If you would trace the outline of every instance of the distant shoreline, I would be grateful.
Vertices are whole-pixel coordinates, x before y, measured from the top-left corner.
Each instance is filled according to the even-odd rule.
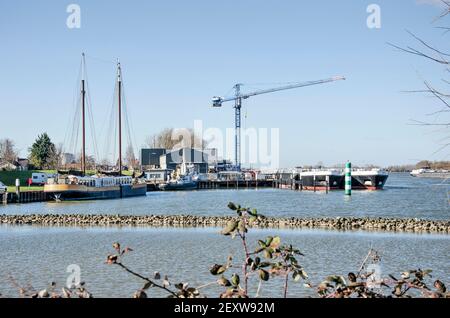
[[[0,215],[0,225],[31,226],[58,227],[120,227],[124,226],[139,227],[183,228],[212,227],[222,227],[235,218],[231,217],[213,216],[169,215],[115,215],[51,214],[31,214],[29,215]],[[442,220],[407,219],[397,218],[357,218],[353,217],[319,218],[276,218],[268,217],[257,223],[253,228],[270,229],[319,229],[359,231],[380,232],[446,234],[450,234],[450,221]]]

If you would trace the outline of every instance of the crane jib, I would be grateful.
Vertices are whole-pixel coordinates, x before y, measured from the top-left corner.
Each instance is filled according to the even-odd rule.
[[[213,106],[220,107],[222,102],[234,101],[239,98],[243,99],[247,99],[250,97],[274,92],[286,90],[314,85],[323,84],[340,80],[345,80],[345,77],[339,76],[321,80],[305,82],[283,86],[275,88],[260,90],[254,92],[242,94],[235,96],[227,98],[215,97],[213,99]]]

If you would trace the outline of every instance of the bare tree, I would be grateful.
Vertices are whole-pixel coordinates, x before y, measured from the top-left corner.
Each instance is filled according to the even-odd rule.
[[[190,128],[178,129],[170,128],[166,128],[155,135],[149,136],[146,139],[146,146],[153,148],[178,149],[182,147],[203,148],[207,147],[207,142],[200,136],[195,135],[194,130]]]
[[[1,159],[7,162],[12,163],[17,159],[18,153],[15,147],[15,144],[13,140],[6,138],[1,140],[0,141],[0,159]]]
[[[450,52],[446,52],[428,43],[410,31],[407,31],[410,36],[416,41],[420,48],[409,46],[403,47],[389,43],[387,43],[403,52],[419,56],[441,65],[444,67],[446,73],[450,73],[449,60],[450,56]],[[442,106],[441,109],[430,114],[431,116],[439,113],[450,112],[450,93],[445,92],[440,89],[437,89],[435,85],[424,79],[424,89],[421,90],[409,91],[415,93],[425,93],[439,100]],[[441,0],[442,4],[445,8],[440,15],[436,18],[434,22],[439,21],[450,14],[450,1],[446,0]],[[433,123],[415,120],[413,124],[431,126],[443,126],[448,127],[450,126],[450,122],[433,122]],[[450,27],[445,27],[439,26],[438,29],[445,30],[445,34],[450,31]],[[444,84],[449,85],[450,81],[447,79],[441,79]],[[450,144],[445,144],[443,148]]]
[[[133,147],[130,145],[129,145],[126,150],[125,159],[126,163],[128,166],[128,167],[133,169],[133,170],[138,168],[138,163],[134,153]]]
[[[50,155],[49,161],[49,165],[53,168],[56,169],[62,165],[63,148],[63,144],[61,143],[59,143],[55,148],[53,152]]]

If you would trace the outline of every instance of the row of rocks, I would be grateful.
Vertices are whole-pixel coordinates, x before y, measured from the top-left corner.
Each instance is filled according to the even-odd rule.
[[[99,226],[103,227],[112,226],[138,226],[161,227],[223,227],[234,217],[222,216],[165,215],[108,215],[62,214],[31,214],[29,215],[0,215],[0,224],[11,225],[63,226],[77,226],[81,227],[90,226]],[[326,218],[276,218],[268,217],[256,222],[252,227],[259,228],[292,229],[309,228],[340,230],[388,231],[393,232],[428,233],[433,233],[450,234],[450,221],[415,219],[379,218],[358,218],[348,217]]]

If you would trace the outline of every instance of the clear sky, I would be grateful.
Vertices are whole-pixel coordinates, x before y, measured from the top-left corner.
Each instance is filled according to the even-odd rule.
[[[261,86],[254,83],[274,83],[315,80],[336,75],[346,75],[346,81],[255,97],[244,102],[244,127],[280,128],[281,166],[322,163],[333,164],[350,160],[357,164],[375,164],[384,165],[410,163],[423,159],[447,159],[448,151],[436,152],[447,133],[436,128],[409,125],[410,120],[436,121],[443,118],[426,115],[442,108],[437,101],[427,96],[402,93],[406,90],[422,89],[422,79],[426,78],[441,86],[440,78],[446,76],[442,68],[418,57],[399,52],[385,43],[419,46],[404,30],[410,30],[443,50],[448,49],[448,35],[435,28],[449,21],[431,22],[442,10],[430,0],[326,0],[322,1],[278,0],[213,1],[209,0],[169,1],[54,0],[50,1],[0,0],[0,138],[10,137],[15,141],[23,156],[38,134],[46,131],[55,143],[63,142],[71,116],[81,52],[86,52],[93,108],[99,142],[104,141],[105,126],[113,92],[116,57],[121,59],[125,79],[127,103],[134,132],[136,147],[143,145],[146,137],[166,127],[192,127],[195,120],[203,120],[204,127],[233,128],[234,118],[232,104],[225,104],[222,109],[211,108],[211,96],[226,94],[236,82],[251,83],[242,90],[249,91]],[[70,29],[66,26],[67,6],[73,2],[81,6],[81,29]],[[381,29],[368,29],[366,22],[368,15],[366,8],[373,2],[381,7]]]

